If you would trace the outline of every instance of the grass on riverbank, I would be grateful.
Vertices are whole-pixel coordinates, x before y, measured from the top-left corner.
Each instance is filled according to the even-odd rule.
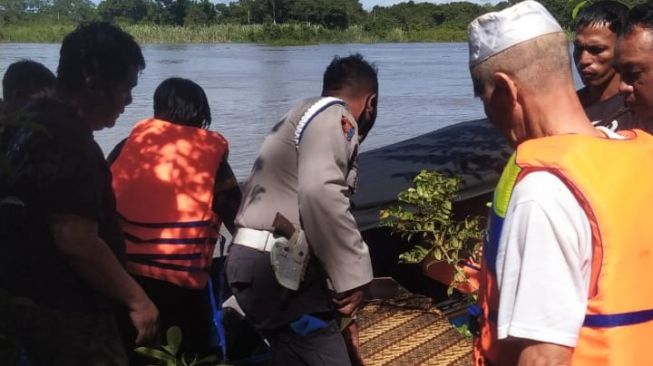
[[[318,25],[296,24],[237,25],[233,24],[222,24],[199,27],[179,27],[163,25],[137,24],[129,24],[121,26],[141,43],[259,43],[277,45],[288,45],[332,43],[413,42],[439,42],[466,41],[466,30],[446,28],[428,28],[416,30],[404,30],[400,28],[368,30],[361,26],[352,26],[343,30],[331,30]],[[27,23],[4,25],[0,30],[0,42],[13,42],[60,43],[64,36],[74,28],[74,24],[56,24]]]

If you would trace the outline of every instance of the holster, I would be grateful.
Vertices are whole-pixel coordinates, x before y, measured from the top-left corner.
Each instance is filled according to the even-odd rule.
[[[270,258],[272,267],[277,281],[281,286],[294,291],[298,290],[302,280],[303,280],[310,257],[310,249],[304,235],[303,229],[296,229],[282,214],[277,213],[274,220],[273,225],[275,232],[278,236],[275,241],[270,252]]]

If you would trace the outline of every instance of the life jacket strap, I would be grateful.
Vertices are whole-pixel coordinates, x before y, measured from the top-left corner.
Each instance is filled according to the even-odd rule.
[[[119,214],[119,218],[123,221],[131,225],[149,228],[180,228],[203,227],[209,227],[215,222],[211,220],[203,220],[180,222],[140,222],[127,219],[124,215]]]
[[[218,236],[214,237],[181,238],[158,238],[144,239],[132,234],[127,232],[123,232],[124,237],[133,244],[160,244],[183,245],[204,245],[202,244],[212,245],[217,242],[219,238]]]
[[[596,314],[586,315],[583,325],[585,327],[604,328],[608,328],[624,326],[643,323],[653,320],[653,309],[613,314]]]
[[[206,267],[190,266],[178,264],[169,263],[165,263],[154,260],[150,260],[145,258],[141,258],[129,256],[127,258],[128,262],[135,264],[146,265],[144,266],[155,267],[166,270],[180,271],[190,273],[208,273],[210,268]]]

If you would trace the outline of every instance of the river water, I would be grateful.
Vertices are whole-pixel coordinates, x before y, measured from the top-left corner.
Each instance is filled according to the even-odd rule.
[[[125,111],[114,128],[96,132],[96,137],[105,153],[128,134],[134,123],[152,115],[152,96],[157,85],[167,77],[178,76],[193,79],[205,89],[212,111],[212,129],[220,131],[230,142],[230,162],[239,179],[246,178],[264,136],[293,103],[305,97],[318,95],[321,91],[322,73],[333,56],[359,52],[379,68],[380,100],[377,123],[362,147],[363,151],[400,141],[457,122],[483,117],[482,103],[474,97],[467,64],[467,45],[463,43],[423,43],[395,44],[356,44],[274,47],[250,44],[188,44],[144,45],[143,50],[147,65],[133,93],[133,102]],[[55,71],[58,60],[59,44],[0,44],[0,76],[10,63],[26,58],[41,62]]]

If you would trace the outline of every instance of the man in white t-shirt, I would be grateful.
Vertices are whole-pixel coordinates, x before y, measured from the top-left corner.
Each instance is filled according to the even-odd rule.
[[[532,140],[547,138],[553,147],[568,136],[587,142],[588,146],[595,146],[597,141],[625,138],[604,128],[594,128],[585,114],[574,89],[566,35],[548,11],[535,1],[524,1],[502,11],[486,14],[473,21],[469,27],[470,69],[476,95],[482,100],[488,118],[518,150],[513,175],[505,172],[495,194],[495,207],[505,195],[505,208],[492,207],[502,213],[490,219],[488,238],[484,250],[484,267],[489,279],[482,281],[479,297],[482,307],[480,336],[476,341],[475,365],[570,365],[585,320],[593,279],[593,240],[596,234],[590,224],[585,201],[580,200],[573,181],[548,169],[536,167],[538,161],[556,160],[548,156],[532,153]],[[562,171],[574,171],[573,164],[561,161]],[[526,174],[519,174],[531,161],[536,165]],[[527,145],[530,152],[519,157],[522,144]]]

